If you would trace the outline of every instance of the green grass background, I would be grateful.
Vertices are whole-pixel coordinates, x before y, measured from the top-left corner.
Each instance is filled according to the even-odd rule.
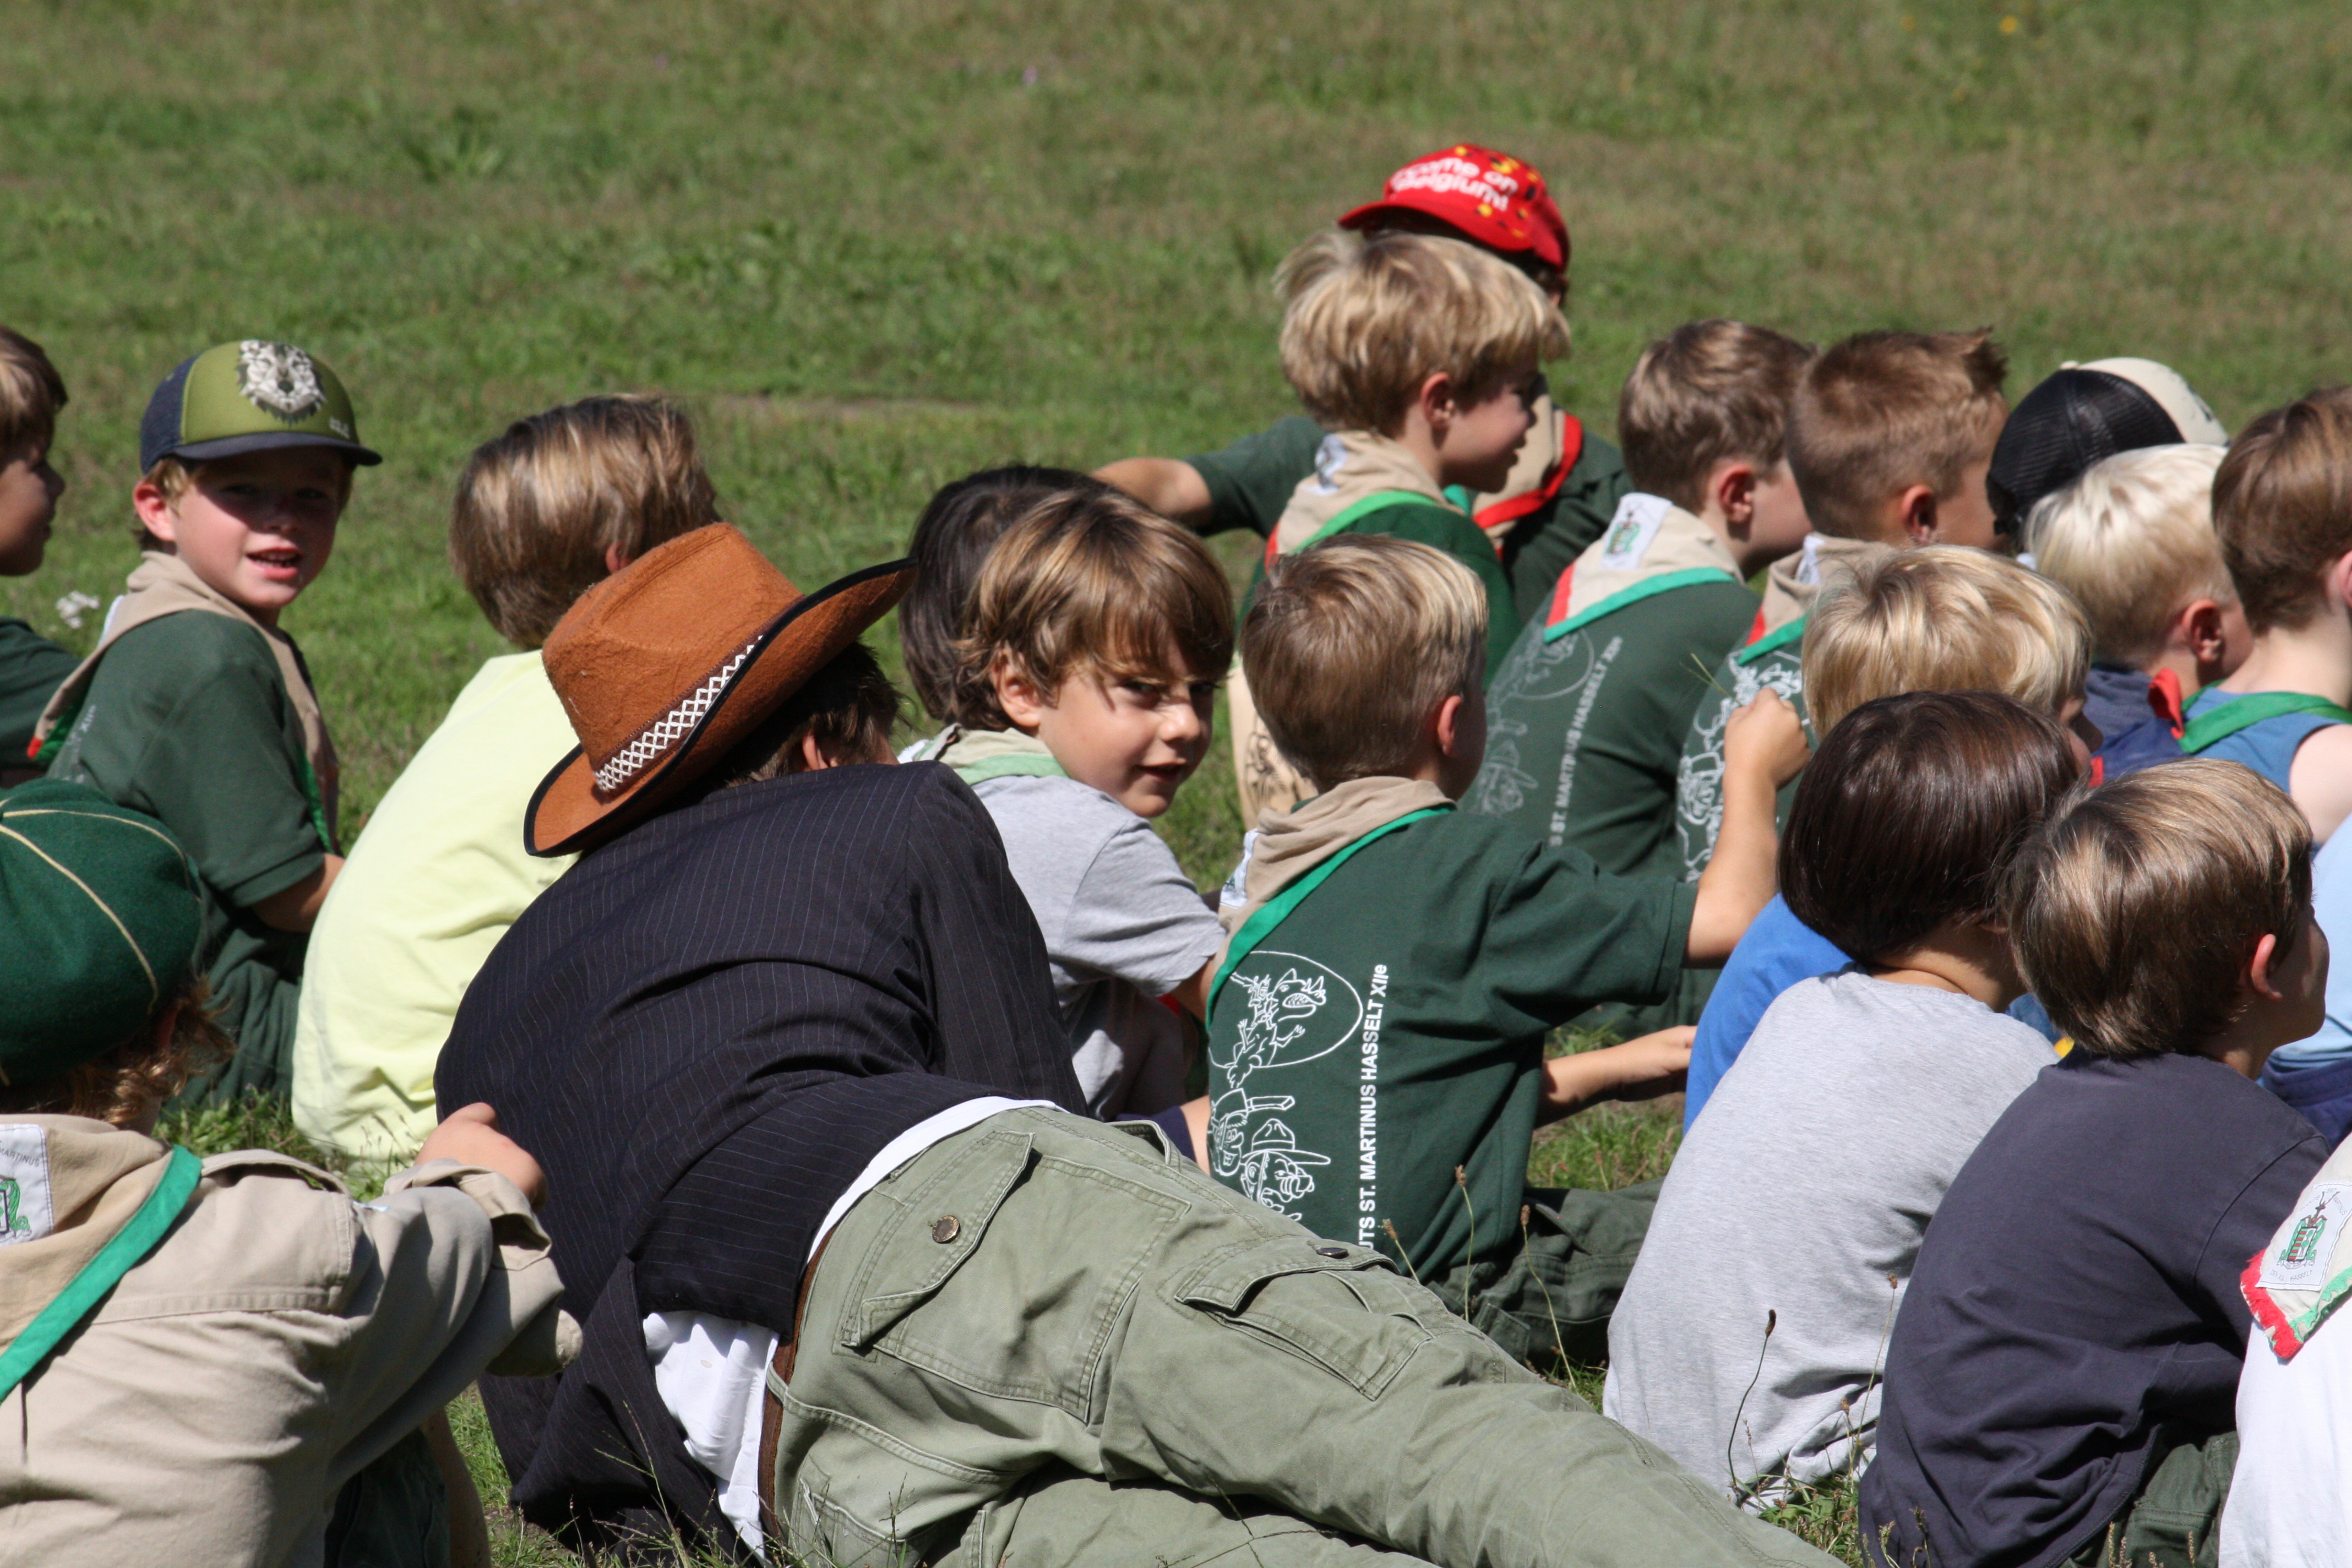
[[[1617,384],[1643,342],[1696,315],[1735,314],[1821,340],[1868,326],[1994,326],[2012,353],[2016,394],[2064,360],[2137,353],[2179,367],[2230,423],[2345,374],[2352,255],[2352,8],[2306,0],[1409,0],[1340,9],[1285,0],[633,5],[607,0],[203,5],[173,0],[9,0],[0,22],[0,319],[46,343],[73,388],[58,449],[71,486],[45,570],[0,585],[0,609],[85,648],[54,607],[69,592],[108,599],[134,559],[127,531],[138,412],[163,371],[214,341],[254,334],[305,343],[341,374],[386,464],[362,475],[332,567],[292,612],[344,755],[348,825],[358,824],[477,665],[501,647],[443,565],[447,493],[464,454],[512,417],[595,391],[663,392],[693,407],[730,515],[804,585],[895,553],[929,491],[971,468],[1016,458],[1089,467],[1123,454],[1203,450],[1288,411],[1265,274],[1281,254],[1411,156],[1465,137],[1503,146],[1545,169],[1573,230],[1574,357],[1552,370],[1564,404],[1608,433]],[[1536,1152],[1539,1177],[1618,1182],[1671,1157],[1671,1117],[1601,1115]],[[1239,837],[1222,750],[1163,825],[1196,878],[1222,877]]]

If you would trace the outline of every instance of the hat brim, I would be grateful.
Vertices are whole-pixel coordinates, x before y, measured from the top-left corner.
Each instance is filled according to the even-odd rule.
[[[206,461],[257,451],[299,447],[324,447],[341,452],[360,466],[377,466],[383,460],[378,452],[356,442],[299,431],[254,433],[181,445],[158,455],[158,458],[173,456],[184,461]]]
[[[577,746],[552,769],[534,793],[526,816],[523,847],[534,857],[557,857],[591,848],[636,824],[726,756],[728,752],[898,603],[912,577],[913,563],[904,559],[855,573],[794,601],[754,638],[748,658],[693,729],[656,763],[623,790],[606,796],[597,794],[593,765]]]
[[[1530,226],[1531,239],[1525,245],[1506,246],[1470,231],[1460,223],[1456,215],[1433,202],[1425,205],[1408,197],[1386,198],[1351,209],[1336,219],[1338,227],[1359,231],[1377,226],[1381,218],[1398,214],[1409,213],[1442,223],[1466,242],[1498,255],[1529,255],[1551,268],[1564,268],[1566,258],[1539,226]]]

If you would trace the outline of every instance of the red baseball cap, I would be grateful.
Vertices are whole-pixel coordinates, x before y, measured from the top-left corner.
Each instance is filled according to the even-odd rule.
[[[1539,172],[1529,164],[1493,150],[1464,143],[1414,160],[1389,176],[1381,199],[1347,212],[1338,221],[1342,227],[1357,230],[1378,226],[1383,216],[1401,211],[1416,212],[1443,221],[1482,247],[1502,253],[1530,252],[1550,266],[1565,270],[1570,250],[1569,232]]]

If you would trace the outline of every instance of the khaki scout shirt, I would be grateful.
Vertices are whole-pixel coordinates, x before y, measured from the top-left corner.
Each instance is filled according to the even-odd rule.
[[[561,1289],[545,1236],[522,1194],[502,1175],[442,1160],[400,1173],[374,1203],[354,1203],[329,1175],[283,1155],[249,1152],[213,1156],[176,1226],[44,1365],[0,1401],[0,1563],[68,1567],[146,1562],[265,1566],[319,1563],[328,1510],[341,1484],[485,1372],[552,1373],[577,1349],[578,1327],[558,1307]],[[119,1229],[137,1204],[112,1201],[117,1184],[152,1192],[164,1146],[79,1117],[9,1117],[47,1131],[54,1233],[0,1247],[0,1323],[11,1336],[73,1272],[43,1260],[54,1242],[73,1252],[76,1229]]]

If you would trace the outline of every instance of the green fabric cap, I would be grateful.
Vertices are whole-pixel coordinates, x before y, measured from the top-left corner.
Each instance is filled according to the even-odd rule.
[[[381,456],[360,443],[352,403],[339,378],[324,364],[294,345],[260,340],[241,340],[215,346],[175,367],[153,393],[141,426],[142,472],[166,455],[198,461],[275,447],[322,445],[341,451],[362,465],[379,464]]]
[[[9,956],[0,966],[0,1073],[12,1086],[48,1081],[134,1037],[160,1003],[177,993],[192,973],[203,921],[196,872],[181,847],[160,825],[85,785],[38,778],[0,796],[0,950]]]

